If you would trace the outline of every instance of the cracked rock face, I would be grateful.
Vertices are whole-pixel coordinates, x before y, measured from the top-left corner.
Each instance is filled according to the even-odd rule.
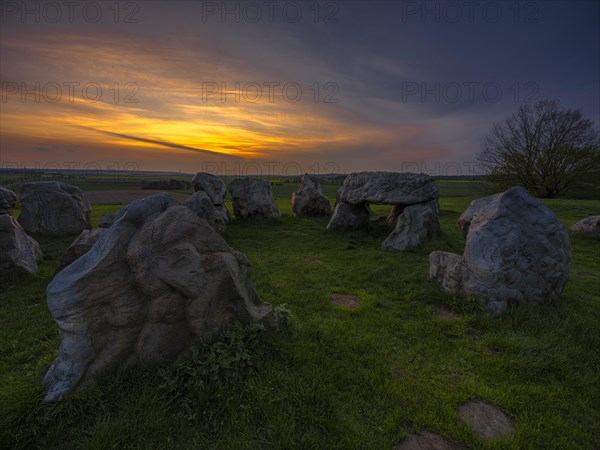
[[[0,214],[0,274],[4,277],[16,277],[21,275],[30,274],[37,272],[38,268],[37,264],[43,260],[43,256],[38,244],[34,239],[27,235],[23,229],[15,219],[8,214]]]
[[[423,174],[384,172],[360,172],[348,175],[336,196],[337,202],[331,219],[327,227],[327,231],[335,231],[368,228],[370,213],[369,204],[387,204],[395,206],[388,220],[393,230],[383,243],[382,249],[401,251],[420,245],[425,238],[435,235],[439,232],[439,208],[437,202],[439,192],[433,179],[427,175]]]
[[[524,188],[514,187],[504,192],[474,201],[460,217],[459,226],[466,238],[464,255],[438,251],[430,253],[430,276],[446,290],[461,295],[475,295],[484,302],[486,309],[495,314],[501,314],[509,304],[529,300],[543,303],[557,300],[565,287],[570,269],[571,247],[567,232],[554,213],[528,194]]]
[[[227,225],[230,222],[231,218],[228,210],[225,204],[226,188],[225,184],[221,178],[213,174],[206,172],[198,172],[192,180],[194,192],[205,192],[215,208],[223,217]]]
[[[91,206],[79,188],[60,182],[50,181],[52,182],[40,182],[24,183],[21,188],[21,212],[18,221],[27,233],[55,236],[78,234],[85,229],[91,228]]]
[[[362,203],[375,204],[408,205],[430,201],[439,198],[439,191],[433,179],[426,174],[387,172],[359,172],[348,175],[338,193],[338,202],[350,203],[355,205]]]
[[[331,214],[331,207],[329,199],[323,194],[317,177],[309,174],[304,174],[298,191],[292,194],[292,208],[295,214],[300,217],[306,217],[327,216]]]
[[[17,198],[16,194],[11,190],[0,186],[0,214],[10,214],[14,211],[16,206]]]
[[[240,219],[279,219],[281,214],[273,196],[270,183],[261,179],[249,177],[234,178],[228,186],[228,190],[231,194],[235,216]]]
[[[104,231],[89,251],[59,272],[46,289],[48,306],[60,329],[61,343],[58,356],[46,374],[44,382],[47,387],[46,400],[56,400],[71,392],[91,386],[104,374],[138,365],[153,366],[172,360],[199,340],[215,340],[222,331],[236,322],[246,323],[257,320],[272,328],[278,326],[278,319],[271,306],[258,297],[251,282],[251,268],[247,258],[230,247],[196,211],[178,203],[166,193],[131,202],[125,209],[116,222]]]
[[[439,218],[439,208],[436,200],[405,206],[395,220],[394,228],[391,234],[383,241],[382,248],[388,250],[397,250],[401,251],[416,247],[428,237],[434,236],[440,233]]]
[[[204,218],[215,231],[220,234],[224,233],[226,225],[229,221],[228,217],[224,217],[222,213],[213,205],[206,192],[202,191],[197,191],[185,201],[185,205],[197,213],[199,217]]]

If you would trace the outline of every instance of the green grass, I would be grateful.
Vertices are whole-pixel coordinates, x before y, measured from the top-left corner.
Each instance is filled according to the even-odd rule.
[[[467,195],[465,185],[447,186],[440,181],[440,190],[455,193],[440,199],[443,235],[415,251],[400,254],[381,251],[380,246],[387,233],[386,229],[340,234],[325,234],[326,219],[301,219],[293,217],[289,197],[295,185],[273,186],[284,217],[280,222],[248,223],[233,221],[224,237],[231,246],[245,253],[252,262],[254,283],[261,297],[275,305],[286,304],[293,312],[291,327],[278,333],[262,332],[252,349],[252,367],[235,372],[227,381],[200,383],[176,395],[162,387],[165,377],[177,379],[177,371],[168,367],[159,372],[140,369],[106,378],[97,389],[74,395],[59,403],[43,404],[42,378],[57,352],[60,337],[45,303],[45,290],[61,254],[72,238],[38,238],[46,257],[37,275],[19,281],[0,283],[0,448],[30,448],[251,449],[392,449],[412,431],[429,429],[470,449],[587,449],[600,448],[600,241],[572,234],[573,264],[570,280],[560,302],[554,305],[520,305],[498,319],[484,314],[476,303],[445,294],[428,280],[428,254],[435,249],[462,252],[464,244],[455,221],[477,192]],[[482,398],[499,406],[515,420],[517,430],[509,440],[483,442],[459,420],[456,408],[470,398]],[[600,200],[545,200],[567,227],[589,214],[600,214]],[[332,291],[359,295],[362,304],[352,311],[329,303]],[[433,310],[441,304],[459,313],[456,319],[433,318]],[[116,211],[122,205],[101,205],[93,207],[94,225],[101,215]],[[333,198],[335,186],[324,190]]]

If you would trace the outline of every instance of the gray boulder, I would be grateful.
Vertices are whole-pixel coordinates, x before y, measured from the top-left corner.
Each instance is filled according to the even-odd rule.
[[[185,205],[197,213],[201,218],[205,219],[214,230],[219,234],[223,234],[225,230],[227,222],[226,218],[214,207],[206,192],[202,191],[196,191],[189,199],[185,201]]]
[[[432,178],[425,174],[388,172],[359,172],[348,175],[338,193],[338,202],[357,204],[363,203],[372,204],[409,205],[435,200],[440,196],[437,186]]]
[[[17,198],[16,194],[11,190],[0,186],[0,214],[10,214],[14,211],[16,206]]]
[[[212,227],[192,209],[178,203],[168,194],[164,193],[132,202],[126,207],[121,218],[105,231],[89,251],[58,273],[47,288],[48,306],[61,331],[61,343],[58,356],[43,379],[47,389],[46,400],[56,400],[71,392],[91,386],[104,374],[138,365],[155,366],[172,360],[201,340],[212,341],[235,322],[247,323],[256,319],[270,327],[278,327],[279,319],[269,304],[261,300],[253,288],[249,261],[243,254],[232,249]]]
[[[88,252],[102,235],[107,228],[95,228],[88,230],[83,230],[81,233],[70,245],[63,253],[60,260],[59,265],[56,270],[55,273],[59,272],[67,266]]]
[[[393,231],[385,240],[382,245],[384,249],[401,251],[418,246],[424,239],[439,232],[439,208],[437,202],[439,191],[433,179],[425,174],[382,172],[360,172],[348,175],[336,196],[336,207],[327,228],[328,231],[362,228],[368,226],[370,211],[369,204],[388,204],[394,207],[388,218],[388,222]],[[358,216],[352,218],[353,213]],[[365,210],[367,215],[365,219]]]
[[[581,220],[572,226],[571,230],[579,233],[593,237],[600,237],[600,214],[595,216],[590,216]]]
[[[323,194],[317,177],[309,174],[304,174],[298,191],[292,194],[292,207],[295,214],[301,217],[327,216],[331,214],[331,207],[329,199]]]
[[[387,250],[393,250],[402,251],[417,247],[423,242],[425,238],[434,236],[440,233],[439,218],[439,209],[437,201],[433,200],[432,201],[410,205],[404,207],[393,222],[395,224],[392,232],[383,242],[382,247]]]
[[[463,256],[441,251],[432,252],[429,257],[431,278],[437,281],[447,291],[461,295],[475,295],[482,300],[487,310],[495,314],[501,314],[508,305],[526,300],[543,303],[555,301],[559,298],[567,282],[570,268],[571,246],[567,232],[554,213],[528,194],[522,187],[514,187],[504,192],[474,201],[460,218],[459,225],[466,234],[466,243]]]
[[[23,184],[21,188],[21,213],[18,220],[26,233],[56,236],[78,234],[85,229],[91,228],[91,206],[79,188],[60,182],[52,181],[48,182],[35,182]]]
[[[27,274],[32,274],[38,271],[38,263],[43,260],[43,255],[38,244],[34,239],[27,235],[23,229],[15,219],[8,214],[0,214],[0,275],[3,277],[12,278]]]
[[[327,231],[339,231],[352,230],[367,229],[369,225],[370,215],[370,208],[365,204],[352,205],[347,203],[338,203],[335,208],[331,219],[327,227]]]
[[[123,213],[125,208],[122,208],[113,214],[109,215],[105,215],[100,218],[98,227],[102,228],[109,228],[120,218]]]
[[[202,191],[206,193],[213,205],[223,204],[226,194],[226,188],[225,184],[221,178],[213,174],[205,172],[199,172],[193,177],[192,182],[194,192]]]
[[[277,219],[282,216],[273,196],[270,184],[266,181],[261,179],[248,177],[234,178],[229,184],[228,189],[232,197],[234,213],[237,218],[242,219]]]
[[[198,172],[192,180],[194,192],[205,192],[215,208],[223,217],[227,225],[230,222],[231,218],[228,210],[225,204],[226,188],[225,184],[221,178],[213,174],[205,172]]]

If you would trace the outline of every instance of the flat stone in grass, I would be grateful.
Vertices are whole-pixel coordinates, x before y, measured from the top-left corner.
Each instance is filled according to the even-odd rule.
[[[595,216],[590,216],[581,220],[572,226],[571,230],[581,233],[588,236],[595,237],[600,237],[600,214]]]
[[[428,431],[424,431],[417,434],[410,434],[408,438],[397,446],[397,450],[460,450],[460,447],[444,439],[440,436],[434,433]]]
[[[360,304],[360,298],[356,296],[347,294],[339,293],[332,293],[331,300],[333,304],[340,306],[344,306],[350,308],[357,308]]]
[[[458,318],[459,316],[458,314],[445,307],[441,306],[443,307],[438,307],[434,310],[433,315],[433,316],[437,318],[450,319]]]
[[[463,421],[469,425],[482,439],[489,440],[496,438],[505,438],[510,436],[514,431],[514,426],[510,418],[501,410],[497,407],[481,400],[471,400],[458,408],[459,415]]]

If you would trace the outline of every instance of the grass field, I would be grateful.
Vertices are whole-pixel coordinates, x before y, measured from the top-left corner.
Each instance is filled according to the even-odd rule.
[[[399,254],[379,250],[388,231],[381,227],[366,233],[325,234],[326,219],[296,219],[291,213],[290,194],[298,186],[285,184],[272,187],[284,216],[280,222],[256,223],[233,222],[225,233],[228,244],[246,254],[252,263],[254,284],[261,297],[275,305],[286,304],[293,314],[290,326],[278,333],[260,332],[256,341],[227,346],[230,353],[250,355],[250,364],[228,368],[221,365],[218,380],[186,379],[181,365],[165,367],[159,372],[140,369],[107,378],[97,389],[74,395],[59,403],[44,404],[41,379],[58,351],[59,334],[45,304],[45,290],[60,256],[73,238],[37,238],[46,256],[38,274],[22,281],[0,283],[0,448],[32,448],[247,449],[392,449],[412,431],[431,430],[468,449],[600,449],[600,241],[572,234],[573,266],[567,287],[558,305],[519,305],[500,318],[489,318],[476,303],[446,295],[428,280],[428,254],[437,249],[462,253],[464,244],[455,221],[471,200],[484,194],[485,185],[439,181],[442,235],[415,251]],[[456,408],[470,398],[481,398],[502,408],[516,423],[516,432],[507,440],[483,442],[459,420]],[[544,200],[567,227],[584,217],[600,213],[600,200]],[[330,304],[331,292],[359,295],[362,305],[352,310]],[[96,225],[101,215],[116,211],[121,205],[95,205],[92,214]],[[459,314],[456,318],[436,318],[432,312],[441,305]],[[333,200],[337,186],[325,186],[325,192]],[[198,358],[208,357],[211,350],[204,347]],[[182,389],[168,389],[173,382]]]

